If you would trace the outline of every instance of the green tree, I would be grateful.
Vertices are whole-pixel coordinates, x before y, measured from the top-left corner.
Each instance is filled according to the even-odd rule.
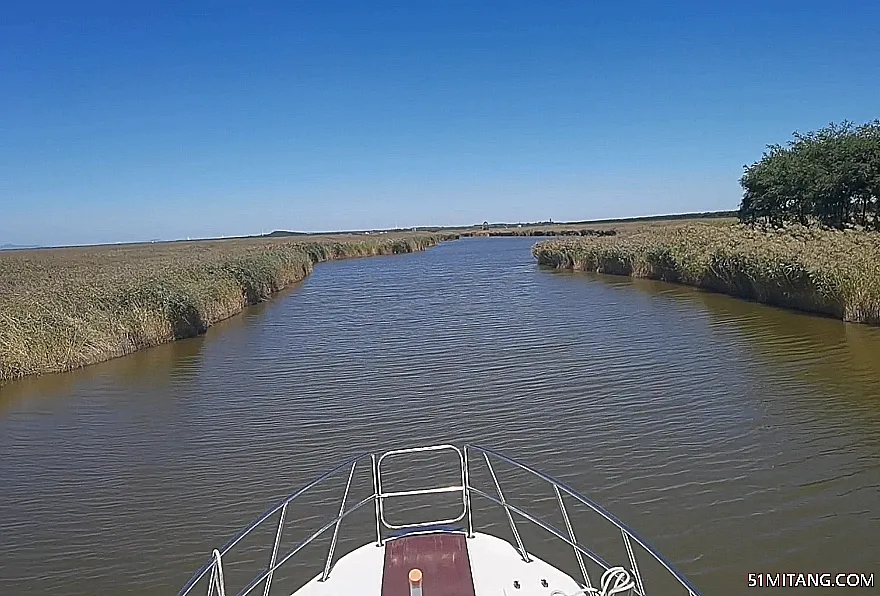
[[[876,120],[859,126],[847,121],[831,125],[814,132],[794,133],[787,145],[769,145],[759,161],[745,168],[740,183],[744,191],[739,213],[740,221],[778,226],[791,222],[840,228],[853,225],[880,230],[880,125],[880,121]]]

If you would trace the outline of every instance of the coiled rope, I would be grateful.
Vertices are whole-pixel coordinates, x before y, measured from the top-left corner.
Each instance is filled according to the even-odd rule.
[[[576,591],[571,594],[566,594],[560,590],[556,590],[551,592],[550,596],[577,596],[581,594],[585,596],[612,596],[626,592],[632,589],[635,585],[628,570],[622,567],[613,567],[606,570],[603,574],[600,581],[600,588],[585,588]]]

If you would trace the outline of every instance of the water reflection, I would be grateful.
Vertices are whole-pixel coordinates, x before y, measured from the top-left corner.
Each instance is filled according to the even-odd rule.
[[[844,323],[834,319],[777,308],[693,288],[656,281],[595,274],[566,272],[561,274],[601,283],[621,291],[634,289],[654,299],[672,303],[677,308],[692,312],[696,306],[707,315],[712,332],[720,337],[733,336],[748,340],[747,345],[758,356],[775,364],[806,381],[821,383],[836,394],[853,398],[862,403],[880,406],[880,328],[858,324]]]
[[[0,416],[4,409],[23,403],[24,407],[39,407],[40,399],[74,394],[86,387],[92,387],[96,384],[110,383],[138,389],[160,390],[175,380],[180,381],[195,377],[198,373],[200,357],[205,340],[203,336],[166,344],[137,352],[131,355],[66,373],[45,375],[17,380],[0,387]]]
[[[252,306],[239,315],[217,323],[204,335],[164,344],[136,352],[130,355],[65,373],[26,377],[0,386],[0,417],[7,408],[21,405],[25,408],[38,408],[41,399],[76,394],[81,390],[92,391],[96,385],[110,384],[123,387],[128,391],[133,389],[160,392],[167,389],[174,383],[183,383],[196,380],[202,371],[204,365],[202,357],[206,343],[211,341],[232,342],[261,321],[267,311],[272,309],[274,304],[297,291],[300,285],[294,285],[281,293],[272,301]]]

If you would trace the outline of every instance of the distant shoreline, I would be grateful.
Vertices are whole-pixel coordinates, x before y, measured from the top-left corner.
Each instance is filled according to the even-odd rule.
[[[634,217],[573,221],[558,221],[518,222],[514,223],[504,222],[485,222],[481,224],[450,226],[416,226],[408,228],[403,228],[331,232],[304,232],[277,230],[261,237],[316,236],[331,234],[360,235],[378,235],[392,233],[466,233],[481,230],[484,224],[491,230],[499,229],[522,228],[526,229],[539,228],[548,228],[557,229],[562,227],[577,228],[594,225],[639,223],[644,222],[686,220],[717,219],[736,218],[739,213],[735,210],[702,212],[641,216]]]
[[[89,248],[107,246],[128,246],[166,244],[193,242],[207,242],[285,238],[315,239],[348,236],[392,236],[441,233],[475,235],[470,233],[482,230],[482,223],[471,225],[441,226],[419,226],[400,228],[310,232],[278,230],[258,235],[231,236],[204,238],[163,240],[159,239],[113,243],[47,246],[5,244],[0,246],[0,250],[39,250]],[[551,220],[535,222],[505,222],[487,223],[488,227],[493,230],[545,228],[543,229],[582,228],[588,226],[603,226],[607,224],[628,224],[644,222],[736,218],[738,211],[714,211],[673,214],[668,214],[592,220],[555,222]],[[556,235],[555,234],[508,234],[511,235]],[[506,235],[496,233],[489,236]]]

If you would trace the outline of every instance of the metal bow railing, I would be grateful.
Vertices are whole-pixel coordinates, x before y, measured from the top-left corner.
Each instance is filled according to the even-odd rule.
[[[375,511],[375,539],[378,546],[395,537],[388,535],[389,530],[404,530],[408,533],[437,531],[436,526],[466,521],[466,529],[443,531],[456,531],[474,537],[474,522],[473,497],[480,497],[502,508],[520,555],[526,563],[532,560],[526,548],[517,521],[525,520],[543,529],[572,548],[581,574],[584,593],[599,593],[593,586],[586,559],[600,567],[603,572],[614,568],[595,552],[578,542],[564,498],[573,499],[611,523],[619,531],[630,564],[626,571],[633,577],[632,591],[639,596],[647,596],[646,586],[636,555],[634,544],[657,562],[681,587],[683,596],[700,596],[699,591],[658,552],[607,510],[560,481],[489,448],[468,444],[462,449],[452,445],[437,445],[390,451],[380,454],[364,454],[344,462],[287,497],[271,508],[221,548],[213,550],[212,555],[179,592],[178,596],[188,596],[202,580],[207,582],[207,596],[229,596],[223,571],[224,560],[236,545],[278,514],[273,543],[267,553],[267,566],[238,592],[236,596],[247,596],[262,586],[264,596],[269,596],[276,572],[314,540],[332,529],[330,545],[318,581],[326,581],[331,573],[342,520],[366,505],[373,503]],[[337,514],[282,556],[279,551],[290,504],[322,483],[348,472]],[[459,469],[456,483],[452,485],[401,491],[389,491],[383,481],[383,463],[418,453],[450,453],[455,455]],[[504,494],[493,463],[501,462],[527,473],[550,487],[560,510],[564,531],[509,501]],[[453,494],[460,493],[461,511],[453,517],[402,524],[391,523],[386,516],[386,502],[391,499],[444,493]],[[351,505],[348,500],[353,480],[358,469],[365,469],[368,461],[372,485],[372,494]],[[472,472],[479,460],[484,462],[493,486],[487,490],[473,485]]]

